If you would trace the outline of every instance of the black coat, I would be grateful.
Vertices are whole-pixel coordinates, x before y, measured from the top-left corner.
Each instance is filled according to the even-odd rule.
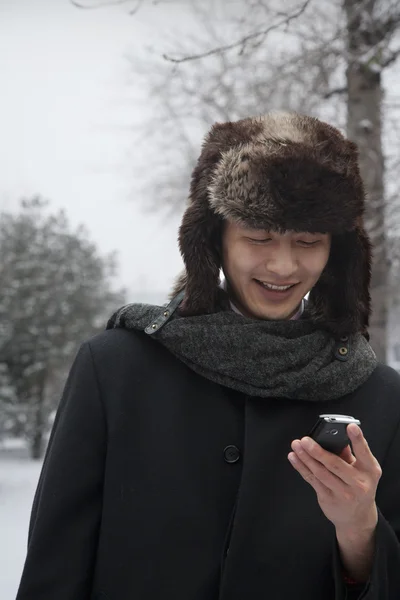
[[[33,507],[27,557],[17,600],[288,600],[343,600],[346,594],[333,526],[321,512],[314,491],[286,460],[292,440],[307,434],[321,412],[347,413],[358,417],[371,448],[383,469],[377,495],[379,511],[376,554],[370,583],[363,598],[370,600],[400,600],[400,376],[392,369],[380,365],[364,385],[342,400],[321,403],[247,397],[198,376],[154,340],[141,333],[116,329],[104,332],[83,345],[71,371],[54,426]]]

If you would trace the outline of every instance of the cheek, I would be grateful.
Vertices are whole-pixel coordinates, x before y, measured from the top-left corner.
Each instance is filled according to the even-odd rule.
[[[314,279],[318,279],[322,273],[328,261],[329,256],[329,252],[325,252],[314,256],[312,260],[306,261],[305,268],[310,278]]]
[[[226,270],[230,273],[231,277],[235,279],[247,277],[252,273],[256,265],[255,257],[247,249],[242,247],[238,247],[231,251],[226,251],[224,257],[224,265]]]

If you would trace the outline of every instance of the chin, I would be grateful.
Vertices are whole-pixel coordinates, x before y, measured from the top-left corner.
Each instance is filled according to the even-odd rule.
[[[256,318],[266,320],[276,321],[283,320],[288,320],[294,315],[298,308],[299,304],[296,304],[296,306],[279,311],[277,310],[272,310],[267,308],[261,309],[257,309],[250,311],[252,315]]]
[[[291,315],[284,314],[280,315],[274,314],[265,314],[258,316],[259,319],[273,321],[289,320],[290,316]]]

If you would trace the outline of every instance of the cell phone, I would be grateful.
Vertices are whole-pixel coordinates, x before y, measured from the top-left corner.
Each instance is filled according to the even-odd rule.
[[[339,455],[350,442],[347,432],[347,427],[350,423],[361,424],[359,420],[351,416],[338,414],[323,414],[319,416],[318,420],[308,435],[325,449],[335,454]]]

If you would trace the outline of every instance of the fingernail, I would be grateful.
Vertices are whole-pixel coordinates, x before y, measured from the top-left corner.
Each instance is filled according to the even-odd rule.
[[[359,436],[361,432],[360,428],[356,424],[352,424],[351,427],[351,433],[355,436]]]

